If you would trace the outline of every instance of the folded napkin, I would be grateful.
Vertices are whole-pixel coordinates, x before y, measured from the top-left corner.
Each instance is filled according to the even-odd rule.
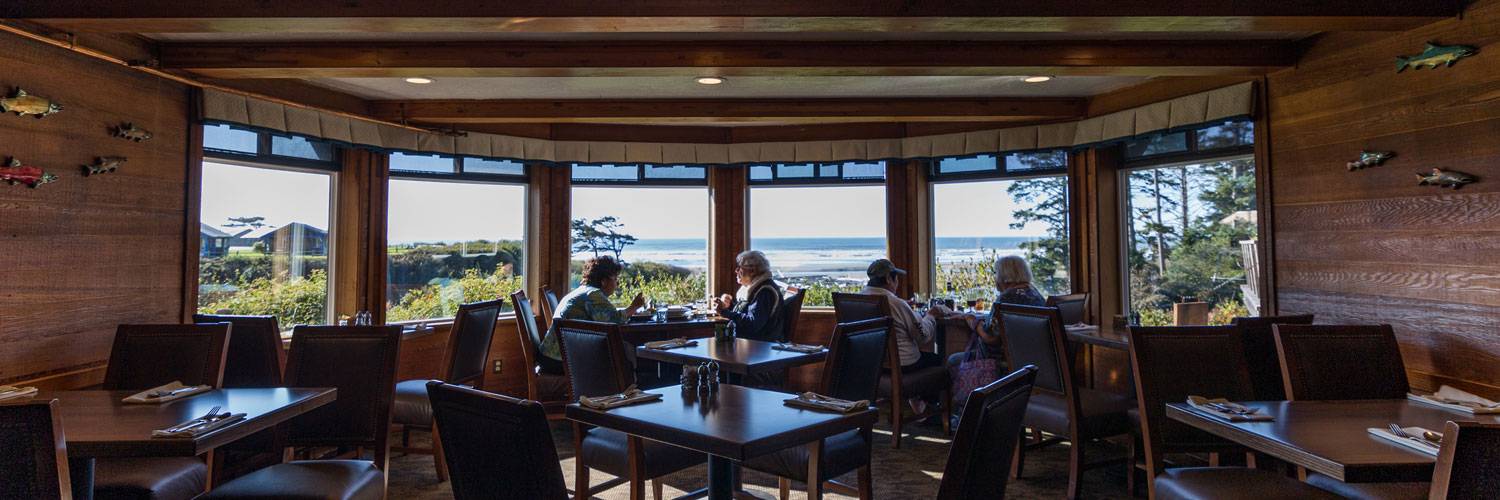
[[[580,397],[579,402],[581,406],[597,410],[608,410],[624,406],[659,400],[663,398],[661,394],[643,392],[636,388],[632,387],[623,393],[612,395],[593,397]]]
[[[38,393],[37,387],[19,387],[5,385],[7,386],[0,386],[0,401],[4,401],[13,399],[28,398],[33,396]]]
[[[1408,399],[1417,402],[1452,410],[1473,414],[1500,414],[1500,403],[1490,400],[1468,392],[1442,384],[1437,392],[1430,395],[1408,394]]]
[[[803,392],[795,397],[784,400],[784,405],[813,410],[830,411],[840,413],[847,413],[867,409],[870,404],[868,400],[851,401],[825,396],[811,392]]]
[[[815,353],[824,351],[826,347],[819,345],[806,345],[791,343],[777,343],[772,346],[772,349],[778,350],[799,352],[800,353]]]
[[[1435,457],[1440,449],[1440,444],[1421,437],[1429,430],[1421,427],[1403,427],[1402,429],[1409,437],[1397,436],[1391,429],[1381,428],[1368,428],[1367,432],[1372,435],[1419,452]],[[1441,433],[1435,433],[1440,440]]]
[[[1099,330],[1098,325],[1090,325],[1082,323],[1077,323],[1079,324],[1065,325],[1064,328],[1067,333],[1090,335],[1097,334]]]
[[[1189,395],[1186,402],[1194,408],[1217,417],[1232,421],[1268,421],[1275,420],[1273,416],[1259,413],[1259,409],[1247,407],[1221,398],[1212,399]]]
[[[646,342],[644,346],[650,349],[665,350],[698,345],[697,340],[689,340],[685,338],[678,338],[674,339],[659,341]]]
[[[245,419],[246,413],[226,413],[202,417],[185,422],[166,429],[154,430],[151,435],[156,438],[180,438],[185,437],[189,438],[210,433],[214,431]]]
[[[211,390],[210,386],[205,385],[193,386],[186,386],[177,380],[133,395],[123,399],[123,403],[138,404],[152,404],[168,402]]]

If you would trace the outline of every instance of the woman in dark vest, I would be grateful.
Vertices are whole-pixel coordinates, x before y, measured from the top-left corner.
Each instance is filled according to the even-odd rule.
[[[782,291],[772,278],[769,261],[761,251],[750,250],[740,253],[736,258],[735,277],[740,286],[735,296],[724,295],[714,301],[714,306],[720,314],[734,324],[737,338],[783,342],[783,320],[781,312]]]

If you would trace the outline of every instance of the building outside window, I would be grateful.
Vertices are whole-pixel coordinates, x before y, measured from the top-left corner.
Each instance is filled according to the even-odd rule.
[[[299,324],[329,324],[331,299],[329,256],[331,252],[332,205],[337,150],[325,143],[215,125],[205,126],[205,158],[202,168],[198,311],[207,314],[276,315],[281,326],[288,329]]]
[[[865,163],[848,162],[841,164],[794,164],[756,165],[750,167],[750,248],[764,252],[772,265],[774,278],[787,285],[808,290],[803,303],[810,307],[832,306],[832,292],[857,292],[867,281],[866,269],[873,260],[887,257],[885,166],[883,162]]]
[[[1123,174],[1127,196],[1127,254],[1129,312],[1144,325],[1173,325],[1175,303],[1205,303],[1208,324],[1227,324],[1233,317],[1258,315],[1257,207],[1252,123],[1232,122],[1194,131],[1180,132],[1126,144],[1128,171]]]
[[[387,216],[387,321],[395,322],[454,317],[460,304],[501,299],[505,300],[502,310],[511,310],[510,294],[524,287],[524,236],[526,220],[526,195],[524,164],[501,160],[392,153]]]
[[[652,301],[683,305],[707,298],[707,261],[710,207],[705,167],[686,165],[579,165],[572,165],[571,224],[572,260],[569,286],[576,286],[581,281],[583,261],[593,257],[608,255],[625,263],[619,292],[611,299],[619,305],[627,305],[638,292]]]

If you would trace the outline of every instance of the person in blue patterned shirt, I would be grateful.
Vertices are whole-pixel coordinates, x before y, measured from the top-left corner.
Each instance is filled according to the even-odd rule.
[[[556,319],[581,320],[625,324],[644,304],[644,297],[638,293],[623,312],[617,309],[609,299],[619,288],[619,277],[624,267],[610,256],[598,256],[585,261],[583,271],[583,283],[560,299],[551,324],[556,325]],[[542,342],[540,364],[544,372],[559,374],[563,373],[561,353],[554,327],[547,332]],[[633,348],[626,351],[633,356]]]

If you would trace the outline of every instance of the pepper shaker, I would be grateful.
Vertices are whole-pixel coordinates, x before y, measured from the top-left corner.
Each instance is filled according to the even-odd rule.
[[[692,365],[684,365],[682,368],[682,373],[680,377],[680,382],[684,390],[697,389],[699,379],[698,366]]]

